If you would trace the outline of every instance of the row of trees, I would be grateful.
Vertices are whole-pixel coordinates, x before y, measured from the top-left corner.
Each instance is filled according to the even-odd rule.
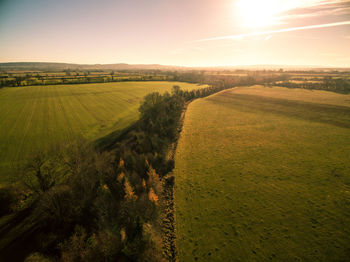
[[[58,74],[49,74],[51,75],[40,73],[29,73],[18,75],[10,73],[3,73],[0,77],[0,87],[13,87],[33,85],[41,85],[68,84],[97,83],[111,82],[132,81],[160,81],[173,80],[173,76],[167,72],[149,71],[145,71],[137,72],[131,71],[123,72],[125,71],[118,72],[112,71],[110,72],[106,71],[98,72],[98,74],[93,74],[89,71],[80,72],[76,71],[66,70],[61,71],[63,72],[55,72]],[[59,73],[65,73],[63,75]]]
[[[135,81],[163,81],[174,80],[166,76],[146,76],[148,75],[142,76],[134,76],[120,77],[105,75],[107,76],[72,76],[56,77],[52,78],[48,77],[48,78],[40,76],[39,77],[35,77],[17,76],[13,78],[9,79],[5,78],[0,79],[0,88],[5,87],[13,87],[39,85],[47,85],[70,84],[98,83],[114,82]]]
[[[338,78],[326,77],[321,80],[316,81],[318,82],[308,81],[307,80],[301,83],[299,83],[291,81],[285,81],[274,83],[274,85],[290,88],[295,88],[312,89],[323,90],[339,92],[344,93],[349,93],[350,91],[350,80],[343,78]]]

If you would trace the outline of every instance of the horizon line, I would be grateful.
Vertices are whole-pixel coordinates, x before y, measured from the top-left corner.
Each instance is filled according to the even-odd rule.
[[[0,61],[0,64],[23,63],[42,63],[63,64],[84,66],[105,65],[129,65],[133,66],[137,65],[142,66],[150,66],[155,65],[153,66],[172,67],[197,68],[209,68],[232,67],[279,67],[283,68],[283,67],[316,68],[325,68],[323,69],[331,68],[335,69],[340,68],[345,69],[350,69],[350,66],[322,65],[316,65],[288,64],[251,64],[229,65],[180,65],[170,64],[148,63],[130,63],[124,62],[110,63],[81,63],[73,62],[39,61],[14,61],[8,62]],[[350,25],[350,20],[349,23]]]

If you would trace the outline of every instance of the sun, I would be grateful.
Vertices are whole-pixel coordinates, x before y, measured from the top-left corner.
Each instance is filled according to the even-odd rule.
[[[281,12],[283,7],[281,5],[281,1],[273,0],[237,0],[236,5],[236,11],[240,22],[242,26],[252,28],[267,27],[278,23],[278,19],[277,14]]]

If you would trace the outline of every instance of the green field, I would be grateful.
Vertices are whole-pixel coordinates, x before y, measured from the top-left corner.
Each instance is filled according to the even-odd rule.
[[[178,261],[349,261],[350,251],[350,96],[321,91],[311,91],[298,89],[272,88],[255,86],[235,88],[192,102],[188,108],[175,159],[175,208]]]
[[[34,150],[47,148],[51,145],[59,143],[68,143],[79,135],[89,139],[95,139],[112,131],[123,128],[138,119],[138,108],[143,97],[148,93],[157,91],[161,92],[170,91],[173,85],[178,85],[185,90],[199,88],[198,85],[179,82],[124,82],[96,84],[38,86],[7,88],[0,89],[0,186],[10,180],[11,170],[18,162],[24,159]]]

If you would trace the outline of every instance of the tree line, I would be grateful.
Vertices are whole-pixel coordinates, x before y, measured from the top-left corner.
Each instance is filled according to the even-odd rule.
[[[301,82],[303,83],[298,83],[291,81],[286,80],[284,81],[274,83],[274,85],[283,87],[292,88],[312,89],[321,90],[331,91],[343,93],[349,93],[350,91],[350,80],[348,80],[344,78],[334,78],[330,76],[326,76],[321,80],[316,81],[318,82],[307,81]]]
[[[72,84],[101,83],[113,82],[136,81],[172,81],[173,79],[170,75],[155,74],[149,74],[145,72],[141,75],[136,75],[132,74],[126,75],[118,75],[113,71],[109,73],[105,72],[104,74],[98,75],[91,75],[90,72],[76,72],[64,71],[65,75],[59,76],[55,76],[43,75],[38,73],[34,74],[16,75],[6,75],[0,76],[0,88],[5,87],[35,86],[38,85],[49,85]]]

